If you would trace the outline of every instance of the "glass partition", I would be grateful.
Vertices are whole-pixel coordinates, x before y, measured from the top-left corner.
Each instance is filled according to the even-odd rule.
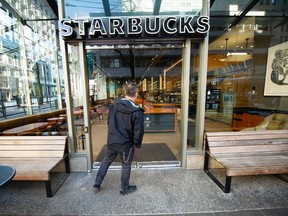
[[[181,115],[182,63],[182,44],[171,44],[162,45],[156,44],[117,45],[112,49],[108,49],[106,45],[101,48],[93,49],[94,46],[87,46],[87,58],[90,89],[90,96],[92,127],[93,161],[101,161],[103,156],[103,151],[107,138],[107,121],[109,105],[113,102],[116,97],[125,97],[124,86],[127,81],[135,81],[139,87],[139,95],[135,103],[144,108],[145,124],[144,122],[145,132],[143,142],[143,146],[136,161],[158,161],[180,160],[181,132],[179,123],[181,120]]]
[[[0,14],[0,86],[0,121],[26,115],[30,115],[60,109],[65,106],[64,95],[64,81],[62,77],[61,55],[58,54],[59,48],[57,43],[55,15],[51,8],[42,6],[34,1],[10,1],[1,1]]]
[[[199,44],[197,43],[192,43],[191,46],[190,74],[189,87],[189,96],[188,119],[187,140],[187,148],[189,149],[193,148],[194,149],[199,149],[199,144],[195,143],[196,122],[197,99],[198,85],[199,62]]]

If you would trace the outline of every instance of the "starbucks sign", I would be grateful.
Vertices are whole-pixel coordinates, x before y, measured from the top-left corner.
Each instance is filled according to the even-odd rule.
[[[156,16],[152,17],[107,17],[103,18],[97,17],[66,19],[60,20],[60,33],[63,39],[105,38],[114,38],[121,37],[119,38],[140,37],[204,37],[210,28],[208,16]]]

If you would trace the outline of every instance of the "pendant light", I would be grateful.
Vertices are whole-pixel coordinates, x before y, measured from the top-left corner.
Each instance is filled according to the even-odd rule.
[[[226,61],[227,55],[226,56],[227,52],[228,40],[230,39],[226,38],[225,37],[226,45],[225,53],[223,56],[221,52],[221,58],[219,58],[219,61],[222,62]]]

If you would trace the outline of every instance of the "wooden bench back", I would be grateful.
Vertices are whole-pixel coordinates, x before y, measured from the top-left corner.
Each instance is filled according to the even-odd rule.
[[[252,152],[267,151],[271,152],[275,151],[279,152],[280,151],[288,151],[288,131],[284,130],[278,131],[267,130],[265,131],[260,131],[226,132],[209,132],[205,134],[206,138],[206,149],[208,148],[211,153],[219,153]]]
[[[9,136],[0,136],[0,158],[62,158],[64,154],[67,149],[65,149],[67,138],[66,136]]]

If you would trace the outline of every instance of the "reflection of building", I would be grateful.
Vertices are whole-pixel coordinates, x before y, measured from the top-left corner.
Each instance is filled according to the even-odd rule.
[[[49,5],[43,7],[41,2],[37,2],[31,1],[20,2],[16,4],[14,1],[8,1],[1,3],[0,14],[1,19],[0,26],[1,30],[0,39],[0,61],[1,91],[5,93],[7,99],[12,100],[11,104],[16,104],[16,98],[29,98],[32,99],[21,102],[29,107],[29,102],[43,104],[39,101],[49,102],[50,98],[60,94],[59,90],[64,83],[60,79],[59,73],[62,71],[58,64],[58,48],[56,34],[56,24],[57,16]]]

